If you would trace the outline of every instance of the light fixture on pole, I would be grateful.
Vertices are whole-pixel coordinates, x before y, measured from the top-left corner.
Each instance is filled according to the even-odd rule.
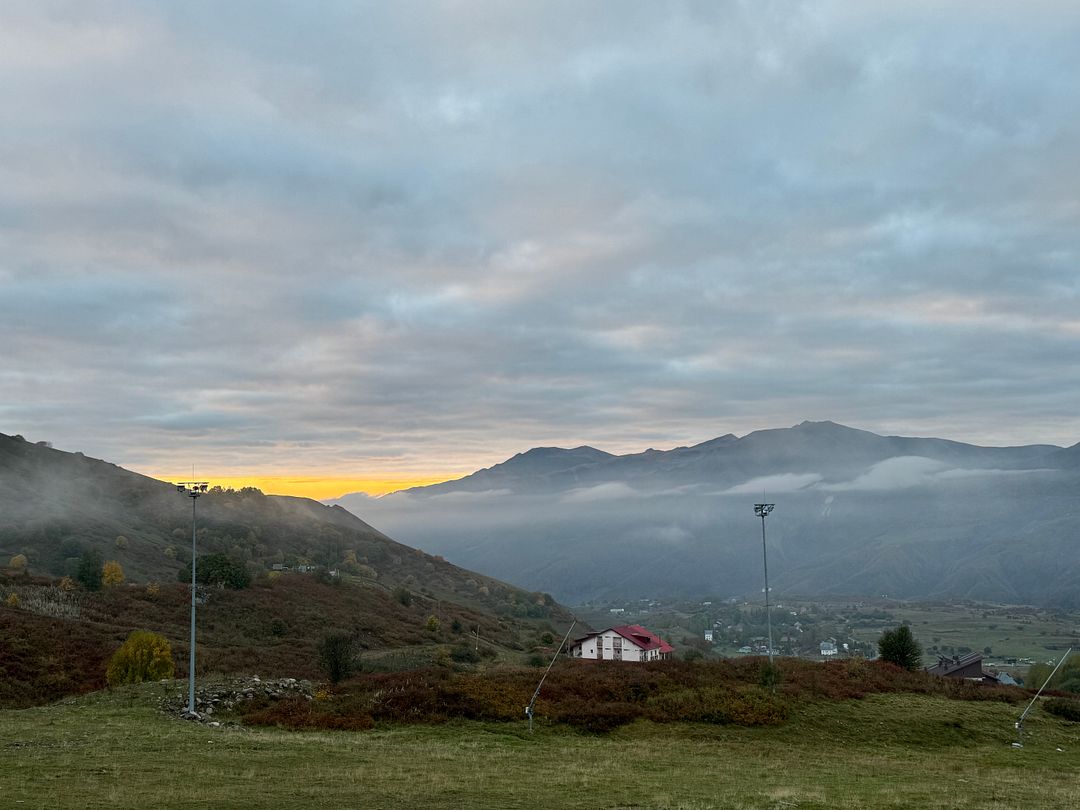
[[[762,522],[762,533],[765,603],[767,617],[768,637],[768,655],[770,666],[773,662],[773,642],[771,626],[771,614],[769,598],[765,526],[765,518],[774,508],[776,504],[766,503],[759,503],[754,505],[755,515],[760,517]]]
[[[188,682],[188,713],[196,715],[195,689],[196,593],[196,501],[201,495],[206,493],[209,486],[208,482],[189,481],[176,483],[177,491],[184,494],[192,499],[192,537],[191,560],[191,595],[190,618],[190,637]]]

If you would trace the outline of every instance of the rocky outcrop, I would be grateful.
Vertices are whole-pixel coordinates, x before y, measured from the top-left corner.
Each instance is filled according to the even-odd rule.
[[[313,686],[310,681],[287,678],[263,680],[257,675],[247,679],[240,679],[222,683],[210,684],[195,690],[195,712],[189,711],[187,690],[162,699],[161,708],[163,712],[183,719],[206,724],[212,727],[223,725],[223,716],[231,713],[238,705],[260,699],[275,701],[287,697],[301,697],[307,700],[313,700]]]

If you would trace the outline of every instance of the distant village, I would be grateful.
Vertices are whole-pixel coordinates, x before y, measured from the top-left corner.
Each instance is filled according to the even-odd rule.
[[[922,646],[925,669],[936,674],[990,683],[1017,684],[1032,664],[1055,662],[1058,649],[1065,649],[1080,633],[1080,623],[1074,615],[1023,607],[991,606],[963,603],[946,607],[909,606],[882,598],[880,603],[861,601],[828,603],[802,600],[774,604],[771,609],[773,648],[770,652],[765,608],[738,596],[721,599],[667,602],[655,599],[596,602],[578,608],[594,626],[604,630],[576,640],[568,653],[574,657],[614,660],[648,660],[667,657],[704,658],[773,655],[824,661],[858,657],[872,660],[878,657],[877,640],[882,632],[900,624],[912,624],[904,615],[926,611],[927,617],[913,630]],[[1016,650],[992,646],[984,643],[990,634],[1011,644]]]

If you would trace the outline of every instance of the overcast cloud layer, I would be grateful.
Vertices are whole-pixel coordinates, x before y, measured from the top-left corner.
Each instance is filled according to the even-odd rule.
[[[472,3],[140,3],[4,3],[0,23],[0,428],[153,472],[199,464],[219,472],[466,472],[535,445],[589,443],[618,453],[811,420],[831,419],[882,433],[937,435],[989,445],[1080,440],[1080,112],[1080,5],[1073,3]]]

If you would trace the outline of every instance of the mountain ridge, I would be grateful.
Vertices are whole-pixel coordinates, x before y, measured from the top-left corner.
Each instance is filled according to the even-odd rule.
[[[760,530],[749,507],[764,492],[778,507],[768,521],[771,582],[775,556],[776,586],[806,594],[889,592],[905,598],[975,598],[1031,603],[1080,602],[1063,575],[1080,576],[1080,450],[1043,444],[987,447],[931,437],[884,436],[831,422],[804,422],[789,428],[771,428],[736,437],[728,434],[683,448],[598,457],[533,474],[518,465],[496,465],[455,481],[362,501],[366,515],[394,533],[465,565],[551,592],[564,601],[752,594],[759,590]],[[330,501],[350,508],[350,496]]]

